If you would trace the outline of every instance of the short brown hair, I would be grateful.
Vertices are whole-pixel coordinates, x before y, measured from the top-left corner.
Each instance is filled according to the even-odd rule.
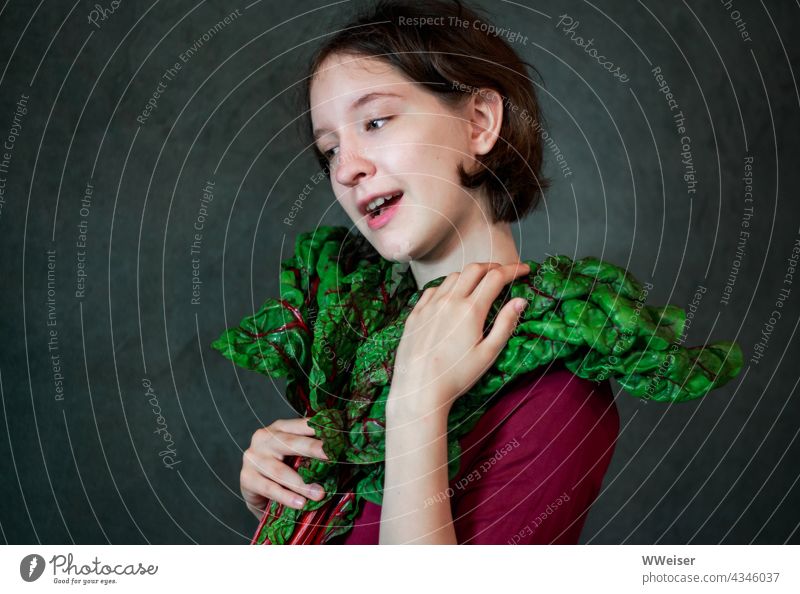
[[[320,165],[329,177],[328,161],[314,143],[310,111],[310,89],[314,74],[329,55],[338,54],[375,58],[391,65],[432,93],[446,105],[454,108],[464,103],[471,93],[481,88],[491,88],[500,94],[506,107],[498,141],[488,153],[476,158],[482,166],[470,175],[459,165],[460,184],[470,189],[485,185],[495,222],[513,222],[526,216],[536,207],[549,182],[542,174],[543,150],[541,116],[535,90],[526,70],[526,64],[538,75],[534,67],[521,59],[506,41],[499,36],[488,33],[490,22],[459,0],[434,0],[418,2],[380,0],[371,7],[362,10],[313,54],[307,74],[299,89],[305,112],[301,132],[304,141],[311,146]],[[455,22],[481,23],[480,26],[449,26]],[[434,17],[445,17],[436,21],[444,25],[425,25]]]

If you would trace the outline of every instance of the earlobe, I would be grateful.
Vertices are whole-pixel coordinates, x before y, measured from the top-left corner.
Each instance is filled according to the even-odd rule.
[[[473,152],[477,155],[483,155],[489,152],[494,146],[498,139],[503,120],[503,103],[502,98],[498,92],[490,88],[482,88],[474,94],[470,103],[470,118],[472,129],[471,139]]]

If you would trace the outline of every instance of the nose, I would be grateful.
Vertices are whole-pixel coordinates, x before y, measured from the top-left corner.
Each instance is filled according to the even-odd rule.
[[[374,163],[367,156],[363,148],[355,148],[352,144],[347,151],[343,151],[340,143],[340,151],[335,163],[335,178],[340,185],[351,187],[358,183],[364,178],[374,175],[375,171]]]

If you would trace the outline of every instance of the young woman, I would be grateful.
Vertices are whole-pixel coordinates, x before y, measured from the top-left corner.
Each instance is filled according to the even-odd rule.
[[[382,506],[367,501],[352,530],[334,543],[576,543],[611,459],[620,423],[609,383],[580,379],[556,363],[518,377],[499,393],[473,430],[460,440],[462,454],[459,474],[447,481],[447,417],[454,403],[480,379],[514,332],[524,299],[511,299],[494,320],[490,333],[482,333],[490,306],[514,279],[531,271],[520,259],[510,226],[533,210],[548,182],[542,177],[541,119],[536,95],[523,61],[503,38],[490,34],[489,21],[457,2],[381,3],[340,30],[315,56],[307,80],[307,102],[315,153],[330,174],[332,192],[355,226],[385,260],[408,262],[419,290],[430,280],[445,276],[443,284],[426,289],[407,321],[397,353],[386,413],[385,470]],[[283,460],[293,455],[327,459],[306,418],[281,419],[255,432],[243,459],[240,488],[248,506],[259,518],[270,499],[295,509],[324,496],[320,485],[309,485]]]

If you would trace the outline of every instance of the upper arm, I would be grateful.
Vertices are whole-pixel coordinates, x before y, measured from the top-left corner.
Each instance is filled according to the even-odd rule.
[[[564,369],[547,375],[547,381],[535,387],[525,386],[519,388],[528,394],[518,399],[519,406],[491,430],[491,438],[483,442],[480,452],[453,482],[452,508],[454,525],[459,543],[484,544],[577,543],[588,510],[598,493],[611,458],[619,427],[619,419],[609,382],[596,383],[576,377]]]

